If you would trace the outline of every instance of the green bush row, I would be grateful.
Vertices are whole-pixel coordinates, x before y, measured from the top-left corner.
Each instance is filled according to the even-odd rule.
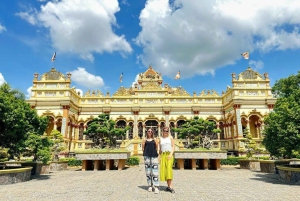
[[[239,164],[239,160],[242,159],[246,159],[246,157],[227,157],[227,159],[221,159],[220,163],[222,164],[220,165],[237,165]]]
[[[132,166],[137,165],[139,165],[140,159],[138,156],[133,156],[129,157],[126,161],[126,165]]]
[[[220,165],[237,165],[239,164],[239,160],[242,159],[247,159],[247,157],[227,157],[227,159],[221,159],[220,163],[222,164]],[[264,156],[262,157],[255,158],[253,159],[265,160],[269,160],[269,157],[268,156]]]
[[[78,160],[75,158],[60,158],[60,161],[68,161],[68,166],[81,166],[82,164],[82,160]]]

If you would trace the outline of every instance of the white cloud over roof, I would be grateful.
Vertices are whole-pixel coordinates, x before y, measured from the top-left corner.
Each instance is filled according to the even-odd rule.
[[[104,86],[104,82],[102,78],[99,76],[94,75],[86,71],[86,69],[81,67],[78,67],[77,69],[70,72],[72,75],[71,79],[75,82],[81,86],[88,87],[86,88],[93,89],[100,88]],[[82,91],[81,92],[82,94]]]
[[[263,52],[291,49],[295,49],[300,47],[300,37],[298,28],[300,24],[300,1],[296,0],[254,0],[250,1],[230,0],[226,0],[220,1],[216,0],[206,1],[184,0],[175,0],[170,2],[169,0],[148,0],[145,7],[140,14],[140,25],[142,29],[135,41],[139,45],[143,48],[143,52],[139,57],[144,65],[152,63],[154,68],[158,71],[168,75],[173,78],[177,71],[181,70],[181,78],[190,77],[196,74],[214,73],[214,69],[227,65],[234,64],[236,60],[241,59],[241,53],[247,51],[251,52],[255,50]]]
[[[23,18],[33,25],[38,24],[47,27],[50,32],[50,37],[54,47],[57,51],[64,52],[70,52],[78,54],[84,59],[92,61],[94,58],[92,54],[95,53],[112,52],[119,51],[122,55],[127,54],[132,52],[132,49],[130,45],[126,40],[124,35],[117,36],[114,32],[112,27],[118,27],[115,15],[120,9],[119,4],[117,0],[67,0],[48,2],[44,5],[41,6],[41,10],[36,12],[30,8],[27,13],[25,12],[15,14]]]

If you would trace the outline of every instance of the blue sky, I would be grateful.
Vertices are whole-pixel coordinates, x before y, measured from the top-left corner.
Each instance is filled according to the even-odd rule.
[[[249,66],[261,73],[268,72],[272,86],[276,80],[298,73],[300,61],[300,36],[299,32],[300,22],[300,0],[217,0],[205,1],[183,0],[53,0],[0,0],[0,84],[5,82],[27,94],[31,87],[34,73],[42,74],[49,71],[55,65],[51,61],[52,54],[56,52],[55,68],[64,74],[72,72],[72,85],[84,92],[90,89],[97,89],[105,93],[114,94],[120,86],[129,87],[134,83],[137,74],[146,70],[151,63],[155,70],[163,75],[164,82],[174,87],[181,86],[187,90],[192,96],[193,90],[198,94],[203,90],[215,90],[219,93],[226,90],[226,86],[231,84],[231,72],[239,73],[245,70]],[[240,54],[246,51],[250,51],[250,58],[246,61]],[[181,79],[175,81],[174,77],[180,69]],[[119,83],[119,77],[123,71],[123,82]]]

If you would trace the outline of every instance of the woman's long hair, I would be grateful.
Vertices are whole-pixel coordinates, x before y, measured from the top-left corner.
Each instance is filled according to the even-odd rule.
[[[148,137],[148,131],[151,130],[151,137],[150,138],[154,139],[155,138],[154,135],[154,130],[151,128],[150,128],[147,130],[146,139],[150,139]]]

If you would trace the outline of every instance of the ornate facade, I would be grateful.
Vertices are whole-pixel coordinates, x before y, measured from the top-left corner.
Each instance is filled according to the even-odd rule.
[[[50,116],[50,121],[47,131],[48,135],[53,129],[59,130],[64,136],[66,141],[71,149],[86,149],[90,147],[91,140],[83,135],[83,131],[88,127],[89,121],[98,115],[104,113],[110,114],[110,117],[117,122],[118,127],[130,126],[131,128],[126,135],[128,148],[130,151],[130,141],[141,139],[146,133],[147,128],[151,128],[155,130],[158,137],[161,133],[162,129],[165,125],[171,127],[180,127],[186,120],[197,116],[211,121],[215,121],[217,126],[223,131],[214,139],[215,145],[221,149],[232,150],[238,150],[244,146],[240,139],[243,138],[243,129],[248,128],[254,139],[259,143],[263,139],[262,132],[264,125],[264,117],[272,110],[276,100],[271,93],[270,81],[267,73],[262,75],[249,67],[243,72],[237,75],[232,72],[232,86],[227,86],[226,90],[219,94],[213,90],[204,90],[197,94],[195,91],[191,96],[183,87],[172,87],[167,84],[163,84],[162,76],[150,66],[145,72],[139,74],[138,82],[134,86],[129,88],[121,87],[112,95],[108,92],[105,94],[98,90],[89,90],[82,95],[76,92],[75,87],[71,88],[71,74],[64,75],[53,68],[48,72],[39,77],[37,73],[34,76],[31,97],[27,102],[42,116]],[[177,138],[177,133],[171,132],[175,139]]]

